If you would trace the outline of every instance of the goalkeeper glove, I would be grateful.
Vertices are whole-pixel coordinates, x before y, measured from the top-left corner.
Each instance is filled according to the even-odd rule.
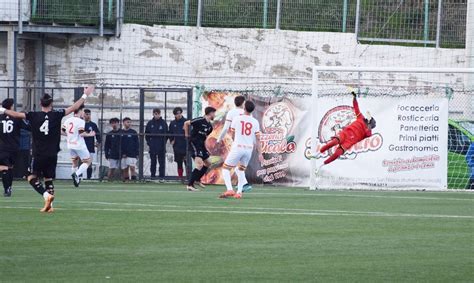
[[[357,95],[354,90],[353,92],[352,90],[351,94],[352,94],[354,99],[358,98],[357,97]]]
[[[5,113],[6,109],[2,107],[0,107],[0,115]]]

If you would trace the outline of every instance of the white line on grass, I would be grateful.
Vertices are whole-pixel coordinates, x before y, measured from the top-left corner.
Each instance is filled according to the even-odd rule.
[[[284,215],[297,216],[346,216],[369,217],[380,217],[403,218],[443,218],[474,219],[474,216],[454,215],[442,215],[420,214],[401,214],[393,213],[371,214],[370,213],[364,214],[342,213],[314,212],[287,212],[265,211],[248,211],[226,210],[183,209],[132,209],[110,208],[56,208],[56,211],[100,211],[123,212],[158,212],[181,213],[210,213],[253,215],[278,215],[280,216]],[[25,209],[29,210],[32,209],[37,210],[37,207],[26,207],[0,206],[0,209]]]

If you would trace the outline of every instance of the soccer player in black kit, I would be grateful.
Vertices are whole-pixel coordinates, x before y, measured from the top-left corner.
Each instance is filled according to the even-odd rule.
[[[94,90],[93,86],[85,87],[83,96],[72,105],[66,109],[53,110],[53,98],[48,94],[44,94],[40,100],[41,106],[41,111],[33,111],[26,113],[21,113],[10,110],[4,108],[0,108],[0,114],[5,114],[13,118],[22,119],[29,121],[32,131],[32,137],[33,157],[28,180],[30,184],[44,199],[44,207],[39,211],[44,212],[53,212],[54,190],[53,180],[55,176],[57,161],[57,155],[60,149],[61,128],[62,124],[61,121],[63,117],[68,115],[80,107]],[[44,181],[44,187],[40,179],[42,177]]]
[[[12,193],[13,171],[14,161],[19,150],[20,138],[20,133],[21,129],[28,129],[28,125],[23,121],[9,116],[5,114],[0,114],[0,170],[2,177],[2,181],[4,189],[4,197],[10,197]],[[9,97],[2,102],[2,108],[10,110],[13,108],[14,100]]]
[[[205,116],[196,118],[190,121],[185,121],[184,126],[185,135],[189,140],[189,148],[191,155],[195,162],[195,168],[192,172],[187,187],[187,191],[199,191],[194,186],[194,182],[200,182],[200,180],[206,173],[211,164],[208,160],[210,156],[205,144],[207,138],[213,130],[213,128],[210,122],[214,120],[216,109],[212,107],[205,107]]]

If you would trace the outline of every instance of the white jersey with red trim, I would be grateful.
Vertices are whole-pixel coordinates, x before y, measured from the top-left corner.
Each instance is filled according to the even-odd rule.
[[[234,108],[229,111],[226,116],[226,121],[232,123],[234,118],[240,116],[244,114],[244,110],[241,108]]]
[[[251,116],[247,115],[241,115],[234,118],[232,122],[231,127],[235,134],[234,141],[231,147],[236,147],[253,148],[256,142],[256,137],[260,132],[260,127],[259,123],[256,119]]]
[[[74,116],[69,118],[64,122],[63,127],[64,128],[67,135],[67,143],[68,149],[87,149],[84,138],[80,134],[84,131],[85,125],[85,121],[82,119]]]

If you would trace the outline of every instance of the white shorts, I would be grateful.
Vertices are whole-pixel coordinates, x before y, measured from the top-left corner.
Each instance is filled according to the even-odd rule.
[[[91,156],[90,155],[89,151],[86,149],[69,149],[70,154],[71,158],[72,159],[76,159],[78,156],[80,159],[81,160],[90,159]]]
[[[225,160],[224,165],[225,165],[229,167],[236,167],[237,165],[241,165],[247,167],[249,162],[250,161],[252,156],[253,150],[252,148],[238,148],[232,147],[231,151],[230,151]]]
[[[109,168],[112,169],[116,169],[120,168],[120,160],[118,159],[108,159],[109,163]]]
[[[130,166],[133,167],[137,166],[136,165],[137,159],[135,158],[126,157],[121,159],[121,169],[125,169]]]

